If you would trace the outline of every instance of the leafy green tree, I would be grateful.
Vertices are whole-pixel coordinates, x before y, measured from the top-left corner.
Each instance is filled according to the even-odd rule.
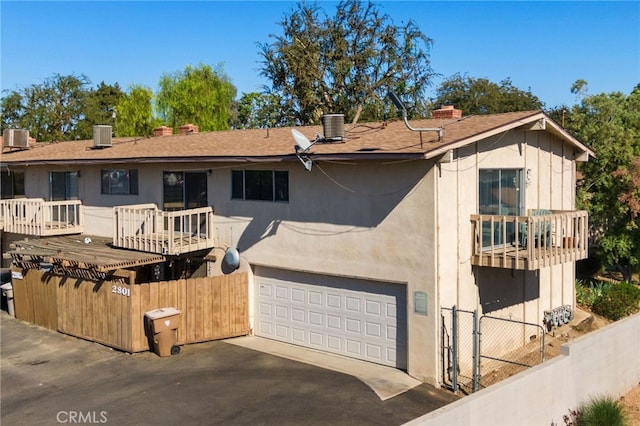
[[[515,88],[509,77],[497,84],[485,78],[475,78],[457,73],[443,81],[436,90],[436,97],[433,103],[437,108],[443,105],[453,105],[457,108],[462,110],[465,115],[477,115],[518,111],[539,110],[544,107],[544,103],[529,91],[525,91]]]
[[[152,103],[153,93],[151,89],[140,85],[131,85],[127,93],[119,99],[116,109],[115,126],[116,136],[146,136],[152,133],[154,126],[154,120]]]
[[[112,85],[108,85],[102,82],[95,89],[88,92],[83,109],[84,115],[83,119],[77,124],[77,134],[82,139],[91,139],[93,134],[93,125],[109,125],[114,126],[116,115],[115,111],[119,101],[125,95],[118,84]]]
[[[344,113],[347,120],[354,121],[361,117],[364,121],[380,118],[387,112],[388,104],[384,98],[389,90],[394,90],[415,103],[422,98],[434,74],[431,68],[429,53],[432,41],[422,33],[412,21],[397,27],[388,15],[381,14],[373,3],[353,0],[339,2],[334,16],[329,16],[316,4],[299,3],[280,23],[283,35],[270,35],[275,40],[271,43],[259,44],[263,63],[261,74],[271,81],[270,91],[280,97],[280,121],[294,121],[301,124],[317,124],[325,113]]]
[[[26,109],[24,96],[18,91],[13,91],[5,91],[6,95],[2,97],[1,104],[2,114],[1,125],[1,130],[12,128],[24,128],[22,119]]]
[[[189,123],[197,124],[201,131],[224,130],[230,127],[232,103],[235,98],[237,91],[221,68],[214,70],[208,65],[201,65],[197,67],[187,66],[184,71],[171,74],[164,74],[160,81],[160,90],[157,96],[157,109],[160,117],[165,123],[175,129],[180,126]]]
[[[279,107],[281,100],[276,94],[252,92],[250,93],[243,93],[240,99],[237,103],[236,119],[234,120],[233,127],[242,129],[255,128],[263,128],[284,126],[295,124],[279,113]]]
[[[54,74],[52,77],[45,79],[43,83],[33,85],[11,92],[2,100],[3,113],[2,128],[9,127],[23,128],[29,130],[31,136],[40,141],[62,141],[74,139],[78,136],[76,125],[83,117],[84,103],[88,92],[87,85],[91,83],[86,76],[66,75]]]
[[[619,92],[586,96],[566,114],[566,127],[569,131],[595,151],[596,157],[580,165],[584,178],[578,188],[577,199],[578,206],[589,211],[593,243],[601,248],[606,263],[619,269],[625,280],[630,281],[632,272],[640,268],[640,209],[638,205],[640,180],[639,176],[640,140],[640,84],[627,96]],[[581,90],[586,90],[586,84],[580,84]]]

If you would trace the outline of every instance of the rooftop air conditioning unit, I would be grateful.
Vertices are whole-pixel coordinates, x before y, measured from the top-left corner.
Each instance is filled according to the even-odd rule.
[[[93,136],[94,148],[103,148],[112,146],[112,126],[106,125],[94,125],[93,128]]]
[[[3,147],[29,148],[29,131],[21,129],[5,129],[3,132]]]
[[[344,138],[344,114],[327,114],[322,117],[323,130],[324,136],[324,141],[342,141]]]

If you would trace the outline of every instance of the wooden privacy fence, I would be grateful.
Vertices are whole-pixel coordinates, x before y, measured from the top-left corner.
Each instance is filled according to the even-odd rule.
[[[31,323],[96,342],[128,352],[138,352],[150,349],[144,322],[144,312],[166,307],[175,307],[182,311],[177,337],[179,345],[239,336],[248,334],[248,282],[246,273],[237,273],[221,276],[159,282],[128,284],[126,280],[114,281],[96,281],[53,274],[34,269],[19,270],[14,267],[13,287],[16,317]]]

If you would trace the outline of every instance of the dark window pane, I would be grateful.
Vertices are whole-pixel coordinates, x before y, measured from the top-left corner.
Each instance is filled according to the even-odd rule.
[[[13,172],[13,193],[14,197],[23,197],[26,195],[25,190],[25,172]]]
[[[130,191],[129,193],[133,195],[137,195],[138,193],[138,170],[136,169],[130,169],[129,172],[129,181]]]
[[[170,211],[175,210],[179,210],[184,208],[184,192],[183,194],[184,177],[182,172],[164,172],[163,174],[164,210]]]
[[[232,170],[232,186],[231,199],[244,199],[244,171],[240,170]]]
[[[1,190],[2,199],[9,199],[14,198],[14,186],[13,179],[15,174],[7,172],[2,172],[0,178]]]
[[[65,188],[65,172],[50,172],[50,197],[52,201],[56,201],[65,200],[66,191]]]
[[[275,201],[289,201],[288,175],[288,171],[274,171],[275,179]]]
[[[273,175],[272,171],[248,170],[245,173],[245,199],[250,200],[260,200],[273,201]]]
[[[185,200],[186,208],[193,208],[204,207],[208,205],[207,190],[207,176],[206,172],[187,172],[185,175]]]

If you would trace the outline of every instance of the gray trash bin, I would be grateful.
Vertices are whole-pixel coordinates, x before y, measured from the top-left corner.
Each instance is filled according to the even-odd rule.
[[[10,315],[15,317],[15,312],[13,296],[12,281],[12,276],[10,268],[0,268],[0,289],[2,297],[6,299],[7,310]]]
[[[7,309],[10,316],[15,317],[15,313],[14,300],[12,284],[13,283],[10,282],[0,285],[0,289],[2,293],[2,296],[6,298],[7,302]]]

